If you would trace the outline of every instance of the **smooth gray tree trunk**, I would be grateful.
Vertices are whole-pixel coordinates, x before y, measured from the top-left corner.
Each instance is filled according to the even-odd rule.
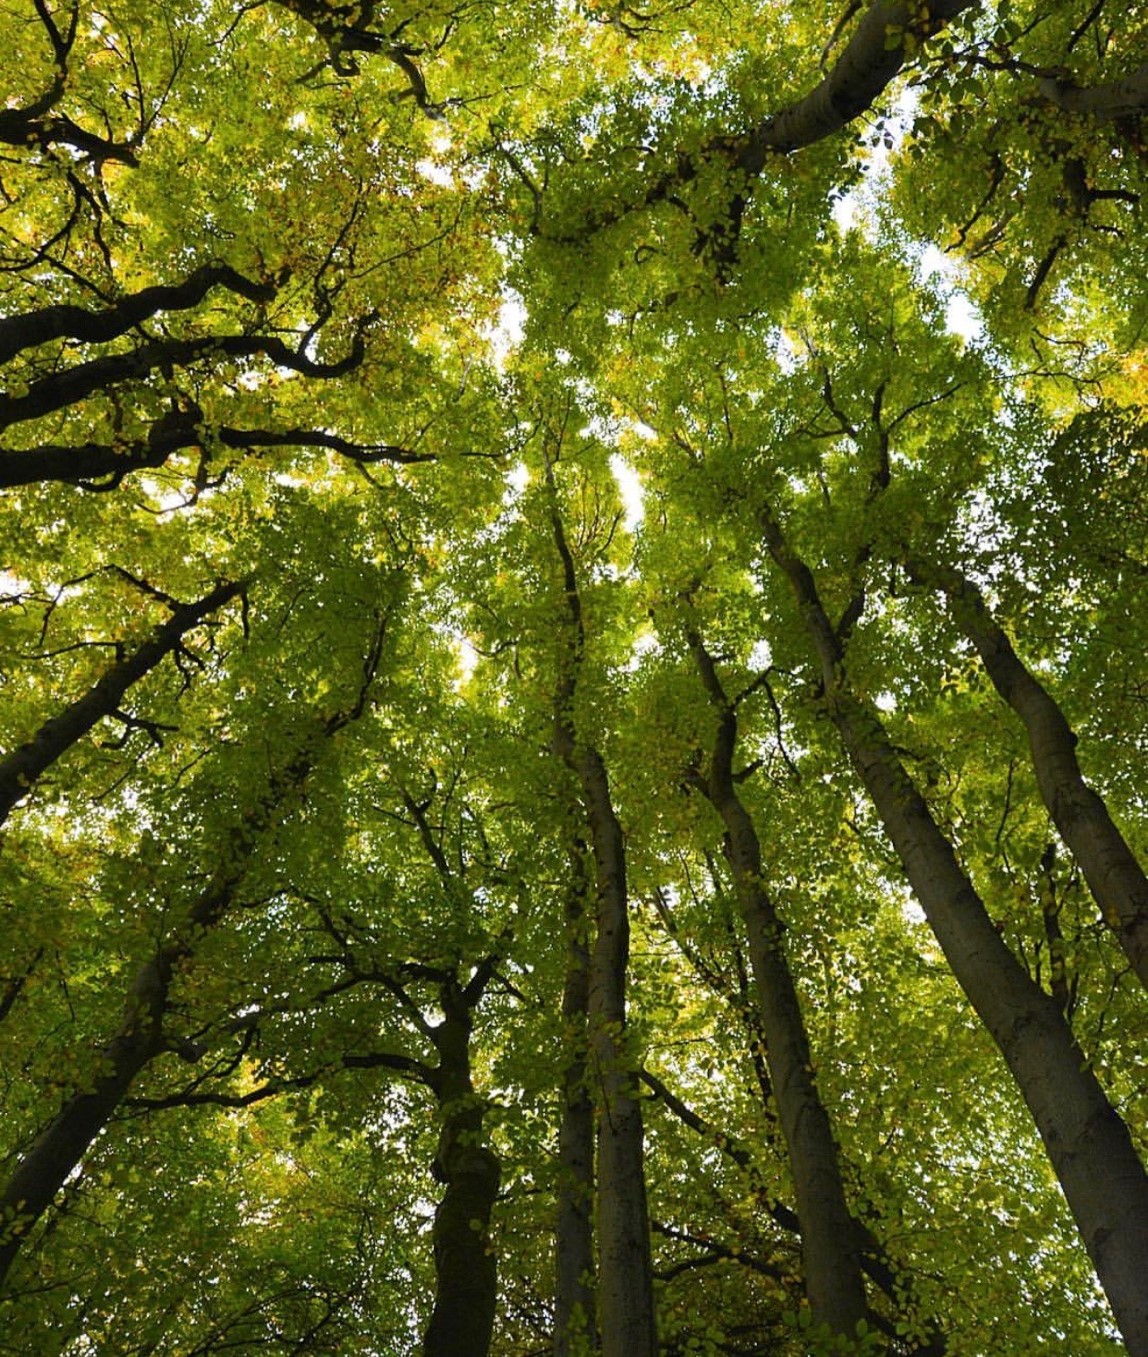
[[[552,469],[547,467],[552,532],[561,563],[565,610],[556,696],[554,750],[576,779],[589,828],[595,879],[595,934],[590,957],[588,1005],[589,1052],[599,1093],[597,1123],[598,1317],[603,1357],[658,1357],[649,1226],[643,1162],[643,1130],[637,1071],[626,1049],[626,990],[629,950],[629,923],[625,849],[622,830],[614,810],[606,767],[598,750],[579,736],[575,716],[575,700],[585,641],[576,570],[559,511]]]
[[[1086,783],[1075,753],[1077,739],[1059,705],[1019,658],[1008,636],[993,617],[976,585],[959,571],[913,558],[908,566],[915,579],[945,591],[955,619],[975,647],[996,690],[1024,723],[1040,795],[1065,844],[1078,862],[1106,925],[1112,930],[1144,986],[1148,987],[1148,877],[1113,821],[1102,798]]]
[[[737,716],[698,632],[687,629],[687,636],[702,682],[718,719],[704,792],[720,816],[726,829],[726,854],[732,868],[738,902],[745,925],[771,1084],[791,1168],[797,1213],[800,1220],[805,1289],[814,1326],[827,1326],[832,1334],[853,1340],[860,1322],[869,1319],[859,1247],[859,1231],[847,1205],[837,1149],[827,1111],[818,1092],[803,1014],[784,947],[784,930],[765,885],[760,841],[753,820],[738,795],[733,766],[737,740]]]
[[[1148,1357],[1148,1178],[1125,1125],[1109,1101],[1078,1046],[1058,1004],[1031,979],[996,930],[980,898],[892,746],[874,707],[851,691],[845,673],[843,652],[808,567],[791,549],[775,517],[767,510],[762,515],[763,535],[772,558],[788,578],[819,660],[827,711],[837,728],[853,765],[874,804],[953,973],[1000,1050],[1030,1110],[1131,1357]]]

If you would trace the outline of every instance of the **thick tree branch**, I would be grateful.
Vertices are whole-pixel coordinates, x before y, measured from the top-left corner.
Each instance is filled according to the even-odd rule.
[[[1069,79],[1050,77],[1039,80],[1038,87],[1042,96],[1066,112],[1082,114],[1098,120],[1107,120],[1138,115],[1148,110],[1148,62],[1129,74],[1110,82],[1089,87],[1078,86]]]
[[[155,369],[184,367],[203,359],[264,357],[283,368],[316,378],[336,378],[354,369],[364,357],[364,342],[360,332],[346,356],[332,363],[317,362],[303,352],[291,348],[279,337],[264,335],[228,335],[184,340],[168,339],[147,341],[131,351],[93,359],[33,381],[24,394],[16,396],[0,395],[0,429],[59,411],[120,383],[146,378]]]
[[[51,115],[68,88],[69,62],[79,23],[79,4],[72,0],[66,31],[62,32],[44,0],[34,0],[34,6],[52,51],[53,75],[45,90],[27,106],[0,110],[0,142],[24,149],[34,146],[47,150],[56,145],[65,145],[85,156],[98,165],[107,160],[117,160],[132,167],[137,164],[133,147],[86,131],[65,115]]]
[[[937,34],[962,13],[979,5],[979,0],[934,0],[930,5],[918,0],[874,0],[853,32],[836,62],[814,89],[793,104],[767,116],[747,131],[717,135],[704,144],[698,154],[680,152],[671,168],[647,186],[644,196],[628,207],[590,214],[584,228],[569,238],[573,240],[618,220],[635,206],[650,206],[672,200],[677,190],[696,179],[705,165],[719,160],[741,175],[747,183],[730,197],[730,221],[719,230],[723,240],[715,247],[728,255],[734,250],[741,217],[755,180],[763,171],[771,155],[793,154],[840,131],[874,105],[923,42]]]
[[[198,601],[176,607],[171,618],[156,630],[150,639],[111,666],[85,695],[73,702],[63,713],[46,721],[34,736],[0,760],[0,825],[16,804],[23,799],[46,769],[104,718],[116,714],[128,689],[179,647],[185,634],[222,606],[243,593],[246,581],[222,583]]]
[[[6,1019],[18,1001],[25,986],[34,973],[36,968],[44,953],[45,947],[40,945],[22,972],[14,976],[4,978],[6,982],[3,990],[0,994],[0,1023]]]
[[[403,24],[390,33],[373,28],[375,0],[361,0],[352,4],[341,4],[333,0],[275,0],[310,24],[327,45],[329,64],[336,74],[346,77],[358,74],[358,65],[353,54],[378,55],[394,64],[405,75],[409,88],[407,94],[427,116],[438,119],[443,116],[441,108],[430,99],[424,76],[413,58],[424,55],[424,49],[398,40]]]
[[[1143,984],[1148,988],[1148,877],[1113,821],[1102,798],[1086,783],[1075,753],[1077,738],[1057,702],[1019,658],[1006,632],[994,619],[977,585],[958,570],[913,556],[906,562],[913,580],[944,592],[956,621],[975,647],[996,690],[1024,724],[1040,795],[1061,837],[1079,863],[1105,923],[1112,930]]]
[[[269,303],[277,294],[275,284],[252,282],[226,264],[214,263],[200,267],[179,284],[151,286],[129,295],[102,311],[91,311],[75,305],[57,305],[22,314],[0,318],[0,363],[6,363],[19,352],[62,338],[84,343],[100,343],[115,339],[162,311],[185,310],[195,307],[214,287],[223,287],[253,302]]]
[[[31,116],[26,110],[0,110],[0,142],[24,149],[34,145],[46,150],[54,145],[66,145],[80,152],[97,164],[111,159],[135,168],[138,163],[134,148],[127,143],[116,142],[85,130],[66,116],[58,115],[41,117]]]
[[[209,448],[214,445],[246,452],[280,447],[326,449],[364,466],[387,462],[408,465],[436,461],[436,454],[419,452],[390,443],[362,443],[325,431],[299,428],[282,430],[240,429],[225,425],[213,427],[202,422],[197,411],[172,411],[153,424],[146,439],[124,444],[91,443],[71,445],[44,444],[30,449],[0,451],[0,489],[50,482],[70,484],[94,491],[114,490],[131,472],[162,467],[178,451]]]
[[[736,163],[752,176],[760,173],[770,152],[788,154],[815,143],[839,131],[872,106],[923,42],[934,36],[966,10],[978,7],[979,0],[934,0],[926,5],[919,0],[875,0],[861,19],[842,52],[824,79],[804,98],[763,120],[747,134],[714,144],[735,156]]]

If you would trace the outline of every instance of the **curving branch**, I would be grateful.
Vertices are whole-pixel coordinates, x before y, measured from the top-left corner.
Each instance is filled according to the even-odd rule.
[[[4,977],[4,987],[0,995],[0,1023],[7,1018],[17,1003],[26,985],[33,975],[45,951],[45,947],[41,944],[22,970],[13,976]]]
[[[679,153],[672,168],[648,185],[640,200],[607,212],[590,214],[585,229],[567,239],[572,241],[621,219],[630,209],[670,201],[677,190],[696,179],[706,165],[723,161],[746,180],[744,187],[730,197],[729,224],[721,229],[722,241],[708,243],[724,264],[731,262],[741,218],[752,190],[752,181],[762,174],[770,155],[789,155],[841,131],[876,102],[923,43],[936,35],[963,12],[978,7],[978,0],[935,0],[930,5],[917,0],[874,0],[827,74],[808,94],[742,132],[720,134],[704,144],[698,154]]]
[[[82,697],[73,702],[64,712],[46,721],[34,735],[0,761],[0,825],[48,768],[102,719],[116,714],[126,691],[182,645],[185,634],[222,606],[243,593],[246,581],[222,583],[196,602],[175,607],[173,615],[134,651],[119,658]]]
[[[788,1233],[802,1236],[801,1222],[796,1212],[768,1192],[760,1179],[754,1154],[725,1128],[719,1128],[687,1104],[658,1077],[643,1067],[639,1076],[656,1099],[685,1126],[718,1150],[750,1177],[755,1198],[774,1222]],[[867,1225],[853,1216],[851,1224],[863,1270],[900,1313],[904,1312],[911,1285],[909,1276],[892,1261]],[[944,1329],[934,1317],[924,1320],[924,1335],[920,1345],[914,1349],[916,1357],[944,1357],[948,1346]],[[889,1322],[874,1313],[871,1320],[883,1330],[889,1329]]]
[[[174,339],[150,340],[129,351],[90,360],[32,382],[22,395],[0,395],[0,429],[51,414],[121,383],[144,378],[157,369],[183,367],[200,360],[217,356],[236,358],[266,357],[279,366],[313,378],[334,378],[353,370],[363,359],[365,348],[362,333],[365,321],[346,356],[332,363],[318,362],[273,335],[232,335],[180,340]]]
[[[254,302],[270,303],[276,295],[277,283],[254,283],[226,264],[214,263],[199,267],[180,283],[147,287],[100,311],[91,311],[75,305],[55,305],[32,312],[0,318],[0,363],[7,363],[18,353],[57,339],[66,339],[87,343],[99,343],[114,340],[161,311],[186,310],[195,307],[214,287],[223,287]]]
[[[224,426],[212,427],[196,421],[196,412],[175,411],[153,424],[146,439],[124,444],[43,445],[29,450],[0,451],[0,489],[47,482],[61,482],[96,491],[113,490],[133,471],[161,468],[177,451],[214,445],[248,452],[277,447],[317,448],[332,451],[364,466],[379,463],[416,464],[437,460],[434,453],[421,453],[393,444],[362,444],[329,432],[304,429],[272,430],[248,430]]]
[[[286,1093],[314,1087],[341,1070],[358,1069],[385,1069],[399,1077],[423,1084],[429,1083],[430,1067],[415,1058],[391,1052],[345,1053],[322,1067],[304,1074],[272,1080],[243,1094],[229,1093],[219,1089],[202,1089],[198,1080],[190,1087],[170,1094],[152,1097],[131,1097],[124,1101],[130,1109],[148,1112],[202,1106],[241,1110]]]
[[[978,7],[978,0],[934,0],[927,4],[917,0],[875,0],[861,19],[842,52],[826,76],[812,91],[790,106],[765,118],[747,133],[716,145],[735,153],[737,164],[753,176],[761,172],[768,153],[790,153],[837,133],[874,104],[923,42],[933,37],[966,10]]]
[[[46,150],[55,145],[65,145],[81,153],[97,164],[111,159],[132,167],[139,165],[133,148],[129,144],[116,142],[85,130],[69,118],[63,115],[35,116],[27,110],[15,109],[0,110],[0,142],[24,149],[34,145]]]
[[[48,87],[30,104],[23,107],[0,109],[0,142],[23,149],[36,146],[45,151],[56,145],[68,146],[98,165],[109,159],[134,167],[138,163],[134,149],[129,143],[115,141],[88,131],[66,116],[52,112],[66,92],[68,80],[68,64],[78,27],[79,5],[73,0],[66,32],[61,31],[44,0],[34,0],[34,5],[52,50],[54,71]]]
[[[1078,86],[1070,78],[1044,77],[1038,83],[1038,89],[1043,97],[1066,112],[1081,114],[1100,120],[1105,120],[1136,116],[1148,112],[1148,61],[1131,73],[1113,81],[1089,87]]]
[[[359,73],[354,54],[378,55],[394,64],[407,79],[409,89],[405,92],[428,117],[437,119],[443,116],[441,106],[431,101],[424,77],[414,58],[423,55],[425,48],[400,41],[400,35],[407,22],[401,23],[390,33],[373,28],[375,0],[360,0],[351,4],[340,4],[335,0],[275,0],[311,26],[327,45],[329,58],[315,70],[329,64],[338,76],[349,77]]]
[[[659,1281],[668,1282],[685,1272],[725,1261],[732,1262],[781,1283],[790,1280],[785,1269],[779,1265],[742,1249],[725,1245],[708,1234],[700,1233],[658,1220],[651,1220],[651,1231],[675,1242],[686,1243],[706,1250],[701,1255],[658,1270],[655,1275]]]

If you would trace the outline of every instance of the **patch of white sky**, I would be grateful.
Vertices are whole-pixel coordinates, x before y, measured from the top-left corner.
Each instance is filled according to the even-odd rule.
[[[457,668],[457,675],[453,683],[457,692],[467,684],[477,668],[480,656],[478,651],[468,636],[459,630],[453,637],[454,650]]]
[[[623,672],[633,673],[637,671],[646,656],[656,654],[661,651],[661,644],[656,634],[650,629],[646,629],[639,632],[631,647],[629,658],[623,667]]]
[[[525,336],[527,312],[523,299],[513,288],[503,286],[497,319],[485,328],[484,336],[490,345],[496,367],[501,371],[505,369],[508,360],[521,345]]]
[[[441,126],[435,129],[431,139],[431,154],[416,162],[415,167],[418,173],[430,182],[445,188],[455,187],[455,167],[448,162],[451,149],[451,136],[448,128]]]
[[[768,642],[760,638],[751,649],[748,659],[750,669],[759,673],[763,672],[769,669],[772,663],[772,650]]]
[[[910,88],[903,91],[881,128],[882,134],[876,141],[865,164],[865,172],[857,185],[834,199],[832,209],[834,218],[842,232],[853,230],[872,231],[877,209],[889,186],[893,153],[899,150],[911,128],[918,106],[917,91]],[[916,251],[916,266],[922,282],[932,287],[944,305],[946,325],[949,331],[968,341],[978,340],[984,335],[984,324],[977,308],[961,287],[960,269],[956,262],[935,245],[922,243]]]
[[[610,465],[623,505],[623,524],[630,533],[636,531],[641,524],[644,516],[644,492],[640,476],[628,460],[618,451],[610,456]]]
[[[507,471],[505,478],[507,485],[507,493],[504,502],[512,502],[523,494],[529,482],[530,474],[528,466],[523,462],[518,462]]]
[[[28,581],[8,570],[0,570],[0,604],[21,601],[25,595],[31,594],[34,590],[34,586]]]

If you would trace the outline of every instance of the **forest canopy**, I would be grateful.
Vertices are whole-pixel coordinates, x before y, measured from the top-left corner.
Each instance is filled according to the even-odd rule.
[[[1137,0],[792,0],[430,0],[421,7],[350,0],[0,0],[0,536],[0,1354],[33,1357],[343,1354],[347,1357],[878,1357],[1148,1357],[1147,622],[1148,8]]]

